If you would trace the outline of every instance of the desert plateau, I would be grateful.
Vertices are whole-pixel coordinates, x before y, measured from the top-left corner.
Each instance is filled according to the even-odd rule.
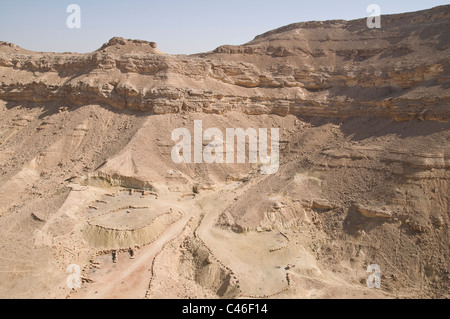
[[[114,37],[92,53],[58,53],[30,51],[8,42],[0,42],[0,298],[32,298],[241,299],[430,298],[445,299],[450,297],[449,205],[450,151],[450,4],[422,11],[382,16],[382,29],[368,29],[365,19],[300,22],[269,31],[242,45],[223,45],[209,52],[188,55],[168,54],[155,42]],[[250,160],[252,139],[248,136],[243,144],[246,151],[244,160],[207,162],[173,162],[176,128],[192,131],[192,154],[214,148],[216,159],[225,157],[227,129],[267,129],[268,155],[274,154],[273,129],[278,129],[279,159],[274,173],[264,174],[267,156]],[[379,268],[378,288],[369,287],[370,264]],[[195,135],[195,123],[202,123],[201,136]],[[214,127],[216,140],[204,132]]]

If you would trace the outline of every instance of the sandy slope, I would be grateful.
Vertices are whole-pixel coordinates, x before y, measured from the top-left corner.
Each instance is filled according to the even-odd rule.
[[[171,56],[163,53],[151,42],[114,38],[91,54],[31,53],[12,44],[0,42],[0,298],[356,298],[449,298],[449,168],[450,164],[449,87],[449,5],[430,10],[384,17],[383,30],[367,30],[365,20],[313,22],[290,25],[262,35],[242,46],[224,46],[196,56]],[[227,164],[175,164],[171,157],[171,132],[178,127],[192,130],[199,119],[205,128],[268,128],[280,128],[280,167],[275,175],[261,175],[261,163]],[[66,283],[70,263],[82,267],[83,288],[71,292]],[[366,282],[370,263],[381,266],[381,289],[368,289]],[[120,250],[118,263],[112,263],[112,250]],[[128,249],[134,248],[135,259],[129,259]]]

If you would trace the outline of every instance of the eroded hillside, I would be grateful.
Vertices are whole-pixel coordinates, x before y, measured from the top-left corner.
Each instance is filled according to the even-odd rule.
[[[267,33],[242,46],[221,46],[214,51],[190,56],[166,55],[152,42],[114,38],[91,54],[29,52],[11,43],[0,43],[0,266],[0,297],[89,298],[203,298],[342,298],[449,297],[449,167],[450,163],[449,52],[449,5],[424,11],[383,17],[382,29],[368,30],[365,20],[296,23]],[[268,128],[280,128],[280,168],[275,175],[261,175],[261,164],[175,164],[171,158],[173,129],[186,128],[194,133],[194,121],[200,120],[205,128]],[[73,263],[82,267],[82,288],[75,290],[68,289],[66,268]],[[382,270],[381,289],[367,288],[367,265],[378,264]],[[112,252],[119,258],[113,262]]]

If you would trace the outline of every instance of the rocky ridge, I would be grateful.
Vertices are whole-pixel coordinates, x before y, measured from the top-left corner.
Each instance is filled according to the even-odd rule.
[[[70,107],[88,104],[100,104],[120,108],[138,109],[156,114],[178,113],[183,111],[221,114],[231,111],[239,111],[248,114],[266,114],[335,117],[344,118],[365,115],[383,116],[402,121],[415,118],[448,122],[449,52],[448,26],[450,19],[448,5],[426,11],[383,17],[383,29],[367,29],[366,20],[313,22],[294,24],[258,36],[252,41],[242,46],[221,46],[212,52],[190,56],[171,56],[159,51],[154,42],[114,38],[91,54],[43,54],[26,51],[12,44],[4,43],[0,44],[0,98],[11,103],[46,103],[56,101]]]

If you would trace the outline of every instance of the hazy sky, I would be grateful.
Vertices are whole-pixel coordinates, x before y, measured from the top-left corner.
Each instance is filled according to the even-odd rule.
[[[173,54],[188,54],[209,51],[223,44],[242,44],[252,40],[256,35],[291,23],[311,20],[352,19],[367,17],[366,9],[369,4],[379,4],[383,14],[398,13],[425,9],[449,3],[449,1],[424,0],[342,0],[338,1],[324,0],[303,1],[299,0],[224,0],[220,1],[210,0],[169,0],[149,1],[133,0],[125,1],[111,0],[107,1],[63,0],[0,0],[0,41],[12,42],[24,48],[35,51],[76,52],[90,52],[95,50],[114,36],[158,42],[159,50]],[[65,23],[70,13],[66,13],[67,6],[72,3],[81,6],[81,29],[69,29]]]

